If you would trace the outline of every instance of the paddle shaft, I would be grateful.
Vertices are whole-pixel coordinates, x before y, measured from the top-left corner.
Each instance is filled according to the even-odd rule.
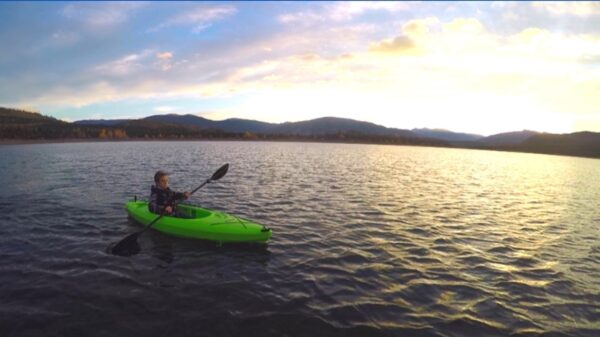
[[[212,182],[211,181],[211,179],[208,179],[200,185],[195,189],[190,192],[190,195],[194,194],[194,193],[208,183]]]

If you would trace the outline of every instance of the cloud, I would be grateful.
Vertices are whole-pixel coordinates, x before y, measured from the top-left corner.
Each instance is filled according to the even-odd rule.
[[[110,3],[71,3],[62,8],[60,12],[62,16],[68,19],[82,22],[92,28],[99,29],[103,28],[104,29],[121,24],[127,20],[134,11],[145,6],[146,4],[142,2],[112,2]]]
[[[94,67],[93,71],[99,75],[103,76],[120,77],[129,76],[134,73],[142,71],[148,67],[148,61],[155,52],[151,49],[147,49],[137,53],[129,54],[118,59]]]
[[[170,52],[164,52],[156,54],[156,58],[160,60],[168,60],[172,58],[173,56],[174,55]]]
[[[412,49],[416,46],[413,40],[406,36],[397,36],[397,37],[379,42],[374,44],[369,47],[369,50],[374,52],[393,53],[404,52]]]
[[[479,20],[472,18],[458,18],[448,23],[443,25],[443,30],[447,33],[470,34],[477,34],[481,33],[485,30],[483,24]]]
[[[64,46],[71,45],[77,43],[80,39],[80,37],[78,33],[70,31],[58,30],[51,35],[49,43],[50,45],[59,46]]]
[[[435,17],[429,17],[425,19],[415,19],[407,21],[402,27],[402,32],[410,36],[417,36],[424,35],[430,32],[431,28],[436,25],[440,23],[439,19]]]
[[[258,114],[285,110],[302,117],[301,111],[327,111],[332,114],[336,111],[356,118],[373,120],[377,116],[385,116],[386,125],[397,122],[399,127],[435,120],[444,125],[460,130],[488,133],[508,131],[516,127],[558,132],[568,132],[576,119],[593,114],[600,102],[596,91],[600,84],[600,69],[587,68],[584,63],[593,62],[599,54],[600,37],[588,34],[568,34],[532,27],[507,35],[491,31],[479,20],[472,18],[458,18],[445,23],[431,17],[428,21],[410,21],[401,27],[403,32],[412,34],[372,43],[369,51],[399,51],[417,45],[419,49],[418,57],[404,58],[383,58],[380,53],[353,52],[351,57],[325,57],[314,53],[282,58],[244,67],[228,79],[228,90],[252,90],[258,97],[248,109]],[[397,106],[415,114],[398,115]],[[466,130],[465,120],[473,121],[474,129]],[[340,102],[338,106],[329,104],[333,97]],[[440,109],[453,111],[447,115],[441,114]],[[438,24],[441,29],[430,29]],[[274,97],[283,97],[272,103]],[[309,102],[320,102],[321,106]]]
[[[171,113],[171,112],[179,110],[181,108],[174,106],[158,106],[153,109],[154,111],[162,113]]]
[[[237,9],[231,5],[225,5],[213,6],[203,5],[194,9],[193,9],[172,17],[157,26],[156,26],[148,30],[151,32],[155,32],[173,26],[193,26],[192,32],[198,33],[207,28],[214,22],[224,19],[237,13]]]
[[[288,24],[297,23],[309,23],[317,21],[323,21],[327,19],[320,13],[309,11],[305,11],[307,12],[303,12],[289,13],[283,14],[278,17],[278,21],[282,23]]]
[[[145,49],[136,53],[128,54],[115,60],[100,64],[92,67],[92,73],[98,76],[116,78],[133,78],[132,75],[153,76],[155,70],[159,69],[163,71],[169,70],[174,66],[173,59],[173,53],[168,51],[162,52],[158,52],[154,49]]]
[[[94,67],[95,77],[99,80],[105,79],[104,86],[75,86],[70,94],[77,96],[79,91],[90,90],[98,93],[98,100],[108,96],[114,97],[187,96],[218,97],[272,88],[298,88],[334,85],[359,91],[380,88],[410,88],[412,84],[405,83],[403,78],[421,78],[423,85],[414,85],[426,92],[433,82],[440,86],[456,87],[466,91],[483,90],[510,93],[514,91],[537,88],[531,92],[543,92],[540,87],[560,83],[570,83],[572,74],[579,74],[584,71],[573,64],[582,64],[582,55],[598,55],[598,40],[589,36],[563,35],[532,27],[506,37],[489,31],[476,19],[462,18],[444,23],[433,17],[420,20],[411,20],[402,25],[402,32],[412,33],[383,41],[367,42],[370,52],[361,52],[360,48],[343,49],[339,54],[326,57],[316,51],[305,51],[332,40],[339,32],[332,35],[322,31],[307,32],[299,35],[293,33],[278,35],[276,39],[266,42],[262,40],[232,50],[230,59],[209,59],[201,55],[182,63],[176,62],[172,52],[147,49],[132,53]],[[392,52],[415,50],[417,45],[419,54],[409,59],[381,58],[371,51]],[[54,99],[58,102],[64,97],[65,92],[55,92]],[[263,52],[269,44],[277,48],[276,52]],[[429,29],[436,24],[445,29],[434,30]],[[347,44],[348,40],[338,41]],[[159,71],[169,70],[168,74]]]
[[[352,1],[348,2],[342,2],[331,4],[326,4],[318,10],[304,11],[282,14],[277,19],[282,23],[290,24],[293,23],[301,23],[307,25],[315,22],[346,21],[350,21],[363,14],[370,11],[384,11],[394,13],[401,11],[405,11],[413,7],[410,3],[402,2],[357,2]]]
[[[51,106],[74,107],[79,108],[91,104],[101,102],[111,101],[119,97],[119,92],[115,87],[110,85],[107,81],[96,81],[98,82],[88,83],[77,88],[67,85],[56,86],[46,91],[42,94],[29,100],[31,105],[36,106]]]
[[[582,55],[580,59],[580,63],[585,64],[600,66],[600,51],[597,52],[599,53],[593,54],[586,54]]]
[[[440,21],[435,17],[429,17],[424,19],[415,19],[407,21],[406,23],[402,25],[402,34],[393,38],[385,39],[385,40],[373,43],[369,47],[369,51],[381,53],[389,53],[393,54],[410,52],[414,54],[418,51],[415,39],[418,39],[429,34],[432,28],[439,25]],[[455,22],[451,24],[457,25]]]
[[[586,17],[600,14],[600,2],[533,2],[531,5],[533,8],[546,11],[554,15],[571,15],[581,17]]]
[[[329,11],[329,17],[334,20],[338,20],[342,21],[347,20],[351,20],[357,16],[369,11],[375,11],[379,10],[393,13],[410,9],[411,7],[409,3],[401,2],[356,2],[353,1],[347,2],[336,3]]]
[[[156,57],[158,61],[158,64],[163,71],[167,71],[173,67],[173,63],[172,65],[171,60],[173,58],[173,54],[170,52],[161,52],[163,53],[158,53],[157,52]]]

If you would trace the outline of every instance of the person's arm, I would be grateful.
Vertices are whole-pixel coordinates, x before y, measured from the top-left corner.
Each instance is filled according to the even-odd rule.
[[[189,198],[190,194],[190,193],[186,191],[187,192],[174,192],[172,199],[174,201],[178,201],[183,200]]]

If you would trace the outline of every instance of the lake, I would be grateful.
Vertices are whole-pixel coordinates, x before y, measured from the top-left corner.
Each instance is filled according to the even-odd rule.
[[[425,147],[275,142],[126,142],[0,145],[0,336],[369,336],[600,336],[600,160],[544,155]],[[199,190],[188,202],[254,220],[274,229],[269,245],[231,245],[175,238],[151,230],[140,237],[141,252],[129,258],[107,254],[106,247],[143,227],[128,219],[123,203],[133,197],[148,198],[154,172],[161,169],[171,172],[171,187],[177,190],[193,190],[225,162],[231,165],[226,177]]]

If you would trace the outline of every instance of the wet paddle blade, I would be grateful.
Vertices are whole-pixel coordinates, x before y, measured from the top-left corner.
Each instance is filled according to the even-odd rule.
[[[227,172],[229,167],[229,163],[225,164],[216,171],[210,179],[211,180],[218,180],[224,176]]]
[[[137,241],[138,236],[144,231],[140,231],[129,235],[116,244],[111,248],[111,252],[113,255],[126,256],[131,256],[136,254],[140,252],[140,247]]]

